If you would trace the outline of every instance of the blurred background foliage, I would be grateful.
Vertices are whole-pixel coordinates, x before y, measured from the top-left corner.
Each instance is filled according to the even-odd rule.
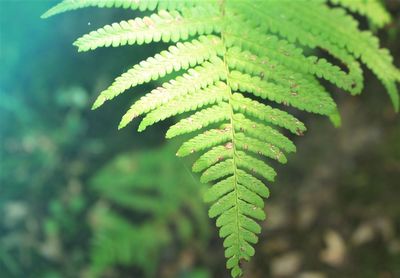
[[[202,186],[190,172],[190,161],[175,159],[176,142],[165,144],[163,137],[165,125],[137,135],[134,124],[121,132],[116,130],[120,117],[135,97],[140,96],[140,86],[132,95],[126,94],[98,111],[90,111],[91,104],[98,93],[117,76],[142,59],[162,49],[163,45],[148,47],[125,47],[78,54],[71,43],[82,34],[111,22],[134,17],[133,11],[88,9],[66,14],[45,21],[38,18],[54,1],[0,0],[0,277],[174,277],[191,278],[226,277],[222,244],[201,200]],[[336,130],[326,119],[302,117],[310,126],[306,136],[297,140],[298,153],[291,156],[287,165],[280,167],[277,181],[269,187],[273,193],[266,206],[267,217],[254,261],[246,265],[247,277],[301,277],[306,278],[343,277],[400,277],[400,133],[399,116],[395,114],[383,89],[367,71],[365,91],[362,96],[354,98],[339,92],[335,94],[343,117],[343,126]],[[384,46],[389,48],[400,67],[400,3],[395,0],[386,0],[387,5],[394,16],[394,23],[378,33]]]

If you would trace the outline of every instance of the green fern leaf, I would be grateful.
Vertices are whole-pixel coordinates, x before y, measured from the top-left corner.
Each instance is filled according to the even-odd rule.
[[[373,24],[379,27],[383,27],[384,25],[389,23],[391,19],[390,15],[384,8],[379,0],[367,0],[363,1],[345,0],[330,0],[333,4],[337,4],[347,8],[353,12],[356,12],[369,18]]]
[[[219,104],[227,100],[227,87],[225,83],[220,82],[215,85],[212,85],[204,89],[199,90],[191,94],[186,95],[181,98],[173,99],[150,112],[146,115],[140,124],[138,130],[143,131],[146,127],[175,115],[196,110],[205,106],[215,104]]]
[[[191,17],[187,18],[183,18],[181,14],[173,11],[169,12],[162,10],[158,14],[154,14],[149,17],[137,18],[135,20],[123,21],[119,23],[114,23],[87,34],[75,41],[74,45],[77,46],[79,51],[84,51],[93,50],[99,47],[106,47],[111,46],[115,47],[125,45],[139,44],[162,41],[165,42],[176,42],[181,39],[186,39],[190,36],[212,33],[217,28],[210,28],[208,22],[210,18],[202,17],[196,13]]]
[[[277,84],[266,82],[259,77],[255,77],[235,71],[232,71],[230,75],[230,85],[234,91],[246,92],[251,93],[258,97],[279,103],[284,103],[308,112],[311,112],[326,115],[330,115],[331,113],[336,107],[335,103],[328,93],[323,90],[319,91],[318,89],[313,90],[309,88],[305,88],[300,92],[298,89],[296,92]]]
[[[287,160],[286,154],[296,151],[296,147],[287,136],[286,132],[301,136],[307,128],[296,116],[302,111],[327,116],[335,126],[340,125],[340,115],[327,87],[323,86],[323,80],[354,95],[361,93],[363,86],[363,74],[361,64],[367,66],[376,76],[387,90],[396,112],[399,108],[399,97],[397,85],[400,81],[400,71],[393,64],[392,58],[388,51],[380,48],[377,38],[369,31],[361,31],[356,20],[345,9],[367,16],[375,26],[383,26],[391,19],[377,0],[360,1],[340,0],[283,0],[279,1],[223,0],[75,0],[66,0],[45,13],[44,17],[70,10],[91,6],[123,8],[154,11],[150,16],[111,24],[85,35],[76,41],[79,50],[84,51],[106,46],[117,46],[157,42],[176,43],[166,50],[136,65],[116,79],[112,85],[101,93],[92,108],[98,107],[129,89],[141,84],[165,78],[169,80],[146,94],[134,103],[122,118],[119,128],[123,128],[135,118],[142,116],[139,131],[174,116],[179,116],[180,120],[168,129],[165,137],[170,138],[185,134],[189,137],[177,151],[177,156],[186,156],[196,153],[201,153],[191,169],[201,174],[201,182],[213,183],[203,198],[212,204],[209,211],[210,217],[215,217],[220,236],[224,239],[225,257],[232,276],[237,277],[242,274],[241,263],[254,255],[254,245],[262,227],[255,221],[265,219],[263,198],[269,197],[269,191],[265,183],[275,179],[276,172],[270,165],[270,158],[284,164]],[[322,58],[321,50],[334,58]],[[295,112],[285,106],[290,106],[299,110]],[[178,77],[172,78],[171,72],[176,72]]]
[[[122,128],[124,127],[135,118],[141,115],[157,108],[163,104],[167,103],[175,98],[182,97],[188,94],[207,87],[220,79],[224,79],[224,74],[221,70],[223,67],[222,61],[219,57],[206,62],[202,65],[190,70],[184,75],[164,84],[160,87],[150,92],[135,103],[123,117],[118,128]]]
[[[95,109],[102,105],[106,100],[110,100],[132,87],[158,79],[174,71],[178,71],[183,69],[187,70],[189,68],[201,63],[210,58],[216,56],[221,53],[221,42],[217,37],[211,36],[203,36],[198,39],[191,42],[178,43],[176,46],[169,47],[168,51],[164,51],[136,65],[116,79],[111,86],[101,93],[93,105],[93,109]]]
[[[296,148],[292,141],[272,127],[245,118],[242,114],[238,114],[234,116],[236,122],[235,129],[257,139],[270,143],[280,148],[289,153],[291,152],[295,152]]]
[[[232,157],[232,152],[229,144],[226,146],[219,146],[215,147],[208,151],[198,158],[194,164],[193,165],[192,170],[195,172],[201,172],[218,162],[226,159]],[[178,155],[180,155],[179,153],[178,151]]]
[[[229,111],[230,107],[228,103],[222,103],[221,105],[217,105],[201,110],[197,112],[193,115],[189,117],[182,120],[176,124],[170,127],[166,134],[166,138],[172,138],[176,136],[185,134],[190,133],[209,126],[210,124],[220,123],[229,119]]]

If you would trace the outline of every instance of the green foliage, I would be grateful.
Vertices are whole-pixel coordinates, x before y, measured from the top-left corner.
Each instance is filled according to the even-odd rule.
[[[341,5],[347,8],[353,12],[357,12],[365,16],[370,20],[372,24],[376,25],[378,27],[382,27],[386,24],[390,22],[391,18],[387,11],[383,7],[380,1],[370,0],[361,1],[347,0],[331,0],[332,3]]]
[[[363,86],[363,75],[360,62],[368,67],[380,80],[388,92],[396,111],[400,108],[397,84],[400,80],[400,71],[392,64],[392,58],[386,49],[381,49],[377,39],[368,31],[360,31],[357,22],[344,8],[365,15],[377,26],[383,26],[390,18],[377,0],[372,0],[357,4],[351,1],[337,0],[329,2],[344,6],[331,8],[325,0],[273,1],[217,0],[180,1],[144,0],[66,0],[47,12],[43,17],[88,6],[109,7],[155,11],[152,15],[108,25],[81,37],[74,43],[82,52],[100,47],[117,46],[158,42],[177,43],[164,51],[140,63],[116,79],[114,83],[100,94],[92,108],[97,108],[130,88],[177,72],[178,77],[173,77],[135,102],[123,117],[119,127],[124,127],[138,116],[144,116],[139,127],[139,132],[153,124],[176,115],[182,115],[182,119],[167,131],[166,137],[171,138],[179,135],[200,132],[184,143],[177,153],[178,157],[205,151],[193,165],[194,172],[202,172],[201,182],[215,182],[206,195],[206,200],[212,203],[209,213],[210,217],[215,217],[224,243],[227,266],[234,278],[242,274],[240,262],[254,256],[254,245],[262,227],[255,221],[265,219],[263,198],[268,197],[269,192],[262,180],[273,181],[276,173],[264,158],[273,159],[281,163],[286,163],[285,154],[295,150],[293,143],[286,136],[286,130],[301,136],[306,130],[305,125],[293,115],[293,111],[285,106],[329,117],[336,126],[341,122],[334,100],[320,81],[326,81],[351,94],[361,93]],[[331,60],[308,54],[310,49],[314,51],[323,50],[336,59]]]
[[[72,87],[57,90],[54,94],[41,95],[37,93],[33,96],[38,103],[26,100],[26,90],[16,90],[11,94],[2,94],[4,101],[0,103],[1,121],[1,137],[4,147],[0,148],[0,217],[0,261],[1,277],[21,277],[30,271],[34,277],[47,277],[48,272],[58,271],[70,276],[84,264],[81,250],[85,243],[82,238],[88,231],[89,226],[82,223],[78,226],[74,223],[81,218],[88,203],[81,190],[81,172],[86,170],[85,164],[90,156],[101,148],[99,141],[87,135],[83,111],[89,109],[87,93],[82,87]],[[69,257],[69,264],[63,264],[63,256]],[[79,154],[80,162],[76,159],[75,152]],[[47,94],[51,90],[43,89]],[[70,245],[74,240],[77,245]]]
[[[208,235],[208,217],[204,211],[201,199],[201,185],[193,179],[189,171],[182,170],[182,164],[174,162],[172,146],[167,146],[159,150],[147,151],[140,153],[129,153],[119,155],[98,172],[91,182],[92,188],[96,190],[102,198],[92,211],[92,217],[94,237],[91,251],[92,263],[92,274],[96,277],[106,273],[107,269],[121,265],[129,266],[134,265],[141,269],[146,277],[155,277],[164,250],[173,243],[177,244],[177,239],[184,247],[190,244],[195,236],[200,240],[207,241]],[[126,217],[127,212],[137,217],[133,219]]]

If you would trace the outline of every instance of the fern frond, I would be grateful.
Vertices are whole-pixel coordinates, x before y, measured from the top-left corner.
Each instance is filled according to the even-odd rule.
[[[235,129],[257,139],[270,143],[284,150],[289,153],[291,152],[295,152],[296,148],[292,141],[272,127],[250,120],[246,118],[241,114],[236,114],[238,115],[234,115],[235,123]]]
[[[234,169],[235,168],[231,167],[233,163],[233,159],[227,159],[212,166],[203,172],[199,180],[203,183],[208,183],[222,178],[226,176],[234,173]]]
[[[303,123],[296,118],[290,114],[282,110],[273,108],[269,106],[254,100],[245,97],[241,94],[237,93],[233,93],[231,100],[231,104],[234,110],[255,118],[261,121],[285,128],[291,131],[292,133],[300,135],[305,132],[306,128]]]
[[[216,163],[226,159],[232,157],[231,144],[228,144],[224,146],[218,146],[213,148],[205,153],[199,157],[193,165],[192,170],[195,172],[201,172],[208,168]],[[178,151],[178,156],[182,155]],[[182,154],[183,157],[186,154]]]
[[[209,12],[210,8],[200,12],[193,10],[193,17],[185,18],[179,13],[175,11],[170,12],[162,10],[156,14],[152,14],[150,17],[138,18],[134,20],[123,21],[104,26],[104,27],[85,35],[74,42],[74,45],[77,46],[79,51],[84,51],[93,50],[99,47],[107,47],[112,46],[114,47],[126,45],[141,44],[161,41],[166,42],[176,42],[182,39],[187,39],[191,36],[206,34],[210,34],[215,31],[218,31],[217,26],[210,25],[208,21],[217,21],[218,17],[211,19],[202,14]]]
[[[215,184],[210,188],[207,190],[203,197],[203,199],[207,202],[212,203],[216,201],[222,197],[226,194],[230,192],[234,189],[234,178],[235,177],[231,176]]]
[[[393,64],[392,57],[386,49],[380,48],[377,38],[368,31],[361,31],[356,20],[345,9],[365,15],[378,27],[388,23],[388,15],[381,7],[378,0],[353,1],[347,0],[282,0],[278,1],[224,0],[75,0],[66,0],[44,15],[48,16],[65,11],[89,6],[126,8],[155,11],[152,15],[109,25],[82,37],[75,42],[80,51],[84,51],[104,46],[116,46],[157,42],[177,43],[153,57],[139,63],[116,79],[113,84],[101,93],[92,108],[97,108],[107,101],[138,85],[164,78],[168,80],[136,101],[122,118],[119,128],[123,128],[135,118],[143,117],[139,127],[139,131],[174,116],[180,116],[180,120],[168,129],[166,137],[171,138],[184,134],[191,138],[185,141],[177,151],[176,156],[186,156],[196,153],[201,154],[192,166],[193,171],[201,174],[201,182],[214,183],[205,195],[205,201],[212,203],[209,212],[210,217],[215,217],[220,236],[224,238],[224,244],[227,266],[233,277],[241,276],[240,262],[254,255],[254,245],[262,228],[255,220],[264,220],[263,199],[269,197],[269,190],[263,181],[273,181],[277,173],[270,165],[270,158],[284,164],[287,160],[286,154],[296,151],[295,145],[286,135],[287,131],[300,136],[306,131],[306,126],[293,113],[286,105],[300,110],[326,116],[337,126],[340,122],[340,116],[335,103],[323,81],[327,81],[337,87],[354,95],[361,93],[363,86],[363,75],[361,64],[365,65],[376,75],[388,92],[396,111],[399,106],[398,84],[400,80],[400,71]],[[174,70],[179,77],[168,77]],[[324,52],[332,56],[324,59]],[[328,6],[327,1],[337,6]]]
[[[176,98],[184,96],[188,94],[204,88],[212,84],[220,79],[224,79],[223,65],[221,58],[215,58],[193,69],[191,69],[185,74],[176,78],[176,79],[166,83],[160,87],[151,91],[134,104],[123,117],[118,128],[123,128],[133,119],[143,114],[155,109],[168,102]]]
[[[260,180],[244,171],[239,169],[237,172],[237,181],[241,184],[243,185],[250,190],[256,193],[262,197],[265,198],[269,197],[269,190]]]
[[[166,134],[166,138],[172,138],[176,136],[181,135],[199,130],[207,127],[212,124],[220,123],[229,119],[230,104],[224,102],[219,105],[215,105],[211,107],[203,109],[197,112],[191,116],[180,121],[176,124],[169,128]]]
[[[273,145],[259,140],[254,138],[245,136],[243,133],[236,133],[236,144],[238,149],[242,149],[243,150],[252,152],[255,154],[257,154],[274,159],[281,163],[285,163],[288,161],[287,160],[285,156],[281,151],[280,149]]]
[[[181,98],[177,99],[173,99],[157,108],[147,114],[141,122],[139,126],[138,131],[143,131],[146,127],[154,124],[155,123],[176,115],[195,110],[197,110],[207,105],[218,104],[228,100],[227,92],[227,88],[226,83],[220,82],[215,85],[212,85],[206,88],[185,96]]]
[[[379,0],[366,0],[362,1],[346,0],[328,0],[334,4],[340,5],[348,9],[353,12],[356,12],[370,19],[372,23],[378,27],[382,27],[387,24],[391,21],[391,16],[384,8]]]
[[[243,92],[253,93],[254,95],[274,102],[288,104],[296,108],[307,111],[324,115],[329,115],[336,107],[335,103],[328,93],[324,91],[312,90],[312,88],[305,88],[306,90],[292,90],[279,85],[267,82],[263,80],[259,77],[255,77],[235,71],[230,72],[230,84],[233,90]]]
[[[190,42],[178,43],[177,45],[169,47],[168,51],[164,51],[139,63],[116,79],[111,86],[101,93],[93,105],[92,109],[95,109],[102,105],[106,100],[110,100],[132,87],[158,79],[172,72],[190,68],[216,56],[222,52],[221,47],[222,45],[220,39],[214,36],[201,36],[198,40],[194,40]]]
[[[236,155],[237,155],[238,167],[247,170],[251,173],[257,174],[258,175],[269,181],[274,181],[276,174],[275,170],[263,161],[246,154],[246,153],[242,151],[238,151]]]
[[[260,23],[263,30],[278,34],[286,38],[290,41],[297,41],[302,44],[313,48],[318,47],[325,49],[334,49],[339,53],[343,53],[348,52],[356,58],[360,58],[363,63],[374,72],[377,77],[384,83],[385,87],[395,88],[389,91],[394,106],[397,112],[399,106],[399,102],[394,102],[398,97],[398,92],[394,83],[399,82],[399,70],[394,67],[392,59],[388,51],[379,48],[378,40],[369,32],[362,32],[358,30],[357,23],[354,19],[347,15],[344,10],[337,8],[333,9],[322,5],[305,1],[271,1],[266,8],[266,3],[257,2],[251,5],[243,5],[243,2],[237,2],[241,8],[245,8],[250,12],[254,13],[252,25],[257,27]],[[268,21],[254,21],[267,16],[271,17]],[[283,16],[288,19],[284,21],[278,20]],[[321,24],[314,24],[316,19]]]
[[[215,129],[207,130],[203,133],[200,134],[185,142],[179,149],[176,156],[184,156],[210,148],[217,145],[220,145],[227,142],[231,139],[231,132],[230,127],[227,127],[223,129]]]
[[[279,40],[275,35],[265,35],[261,28],[254,26],[248,33],[244,35],[236,33],[234,30],[228,31],[227,38],[227,44],[230,46],[239,46],[242,48],[250,50],[254,54],[249,56],[247,62],[250,62],[259,60],[258,64],[263,64],[268,69],[263,71],[272,74],[283,69],[290,70],[297,73],[310,74],[314,75],[319,78],[323,78],[328,81],[341,88],[354,94],[360,93],[363,85],[363,78],[361,69],[359,63],[353,58],[334,46],[325,49],[335,57],[343,62],[348,68],[348,73],[342,71],[339,67],[334,65],[323,58],[319,58],[315,56],[304,56],[302,49],[296,47],[295,45],[284,40]],[[238,56],[233,54],[233,60],[229,59],[230,63],[234,63]],[[255,67],[243,66],[248,70]],[[260,56],[259,59],[253,55],[255,54]],[[310,39],[310,43],[314,40]],[[277,68],[278,65],[282,69]]]

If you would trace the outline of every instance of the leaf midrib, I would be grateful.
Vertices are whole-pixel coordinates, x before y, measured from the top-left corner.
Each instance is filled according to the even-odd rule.
[[[234,181],[235,203],[235,211],[237,235],[237,250],[236,254],[238,257],[238,264],[240,260],[240,239],[239,208],[238,184],[237,171],[237,165],[236,158],[237,160],[236,151],[235,137],[234,118],[234,112],[232,102],[232,98],[233,94],[231,88],[229,80],[229,72],[230,74],[229,67],[227,61],[227,51],[225,37],[225,24],[222,24],[221,32],[220,33],[222,44],[224,49],[223,60],[224,65],[226,74],[226,82],[228,86],[229,102],[228,100],[230,111],[230,119],[231,131],[232,145],[232,149],[233,155],[232,153],[233,173]],[[220,5],[221,19],[223,23],[225,14],[225,4],[226,0],[222,0]]]

